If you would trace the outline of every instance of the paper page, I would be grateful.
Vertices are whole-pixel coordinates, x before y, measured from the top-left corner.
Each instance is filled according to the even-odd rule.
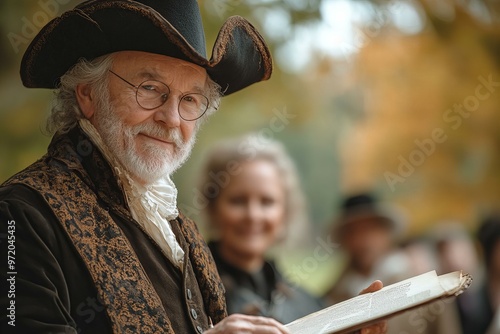
[[[287,325],[292,333],[311,334],[331,333],[350,328],[355,325],[363,323],[389,315],[396,311],[418,305],[442,295],[446,294],[454,282],[456,283],[459,276],[459,272],[452,273],[448,275],[445,283],[446,290],[442,287],[435,271],[430,272],[417,276],[386,287],[376,292],[355,297],[297,320]]]
[[[451,273],[439,276],[439,281],[442,288],[449,294],[453,294],[457,295],[461,294],[464,290],[468,288],[472,281],[472,277],[468,274],[464,274],[456,275],[456,272]]]

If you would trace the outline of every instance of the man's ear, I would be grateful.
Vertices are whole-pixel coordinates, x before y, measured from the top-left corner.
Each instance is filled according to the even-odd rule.
[[[83,114],[86,118],[90,120],[93,116],[95,112],[95,102],[92,97],[92,90],[90,84],[78,84],[75,90],[76,97],[81,110]]]

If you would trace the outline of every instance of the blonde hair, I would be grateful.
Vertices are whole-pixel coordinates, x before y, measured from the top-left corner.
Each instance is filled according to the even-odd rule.
[[[274,140],[265,139],[253,134],[239,138],[222,141],[208,152],[198,189],[203,196],[207,203],[206,210],[211,210],[219,195],[230,181],[230,177],[237,175],[239,166],[244,163],[259,160],[264,160],[273,164],[277,169],[283,184],[285,196],[285,215],[286,243],[291,243],[304,236],[309,223],[304,197],[295,166],[282,144]],[[208,225],[213,224],[209,220]]]

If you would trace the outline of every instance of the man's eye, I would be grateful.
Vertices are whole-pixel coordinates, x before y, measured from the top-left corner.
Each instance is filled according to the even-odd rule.
[[[183,102],[185,102],[191,104],[198,104],[198,99],[196,99],[196,97],[192,95],[187,95],[183,97]]]
[[[158,87],[154,85],[142,85],[141,88],[146,91],[151,92],[153,92],[158,91]]]

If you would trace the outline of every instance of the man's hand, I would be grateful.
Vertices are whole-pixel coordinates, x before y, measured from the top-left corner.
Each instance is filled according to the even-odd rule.
[[[204,332],[204,334],[289,334],[290,332],[281,324],[272,318],[268,318],[255,316],[251,316],[240,314],[232,314],[220,322],[212,328]]]
[[[375,324],[357,331],[357,333],[364,334],[385,334],[387,331],[387,321],[382,321],[380,322]],[[362,290],[360,294],[364,294],[377,291],[381,289],[382,289],[383,285],[382,281],[376,280],[368,287],[366,289]]]
[[[290,332],[281,324],[275,320],[270,318],[251,316],[240,314],[233,314],[224,319],[215,326],[204,333],[205,334],[289,334]],[[362,329],[357,333],[364,334],[385,334],[387,331],[387,321],[383,321]],[[374,281],[370,286],[363,290],[362,290],[360,294],[374,292],[381,289],[383,285],[381,281]]]

